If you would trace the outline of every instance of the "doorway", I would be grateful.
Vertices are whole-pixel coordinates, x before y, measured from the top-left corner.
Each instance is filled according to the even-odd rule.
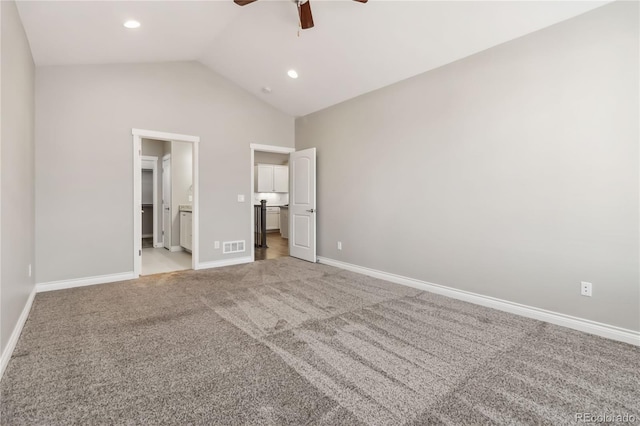
[[[188,269],[196,269],[198,264],[198,232],[199,228],[198,207],[198,137],[137,129],[132,129],[133,140],[134,194],[133,200],[134,228],[134,276]],[[147,157],[155,157],[156,169],[154,181],[155,209],[153,209],[153,247],[143,247],[143,219],[144,201],[148,201],[148,195],[143,201],[143,155]]]
[[[254,225],[252,231],[253,260],[259,260],[274,259],[289,256],[288,232],[289,228],[288,214],[289,196],[289,156],[292,149],[279,147],[257,148],[252,144],[251,154],[252,162],[252,188],[251,193],[253,221]]]
[[[290,256],[316,263],[316,149],[312,148],[296,152],[294,148],[290,148],[258,144],[250,144],[250,167],[252,203],[250,209],[250,225],[251,243],[254,248],[251,261]],[[275,221],[269,215],[269,200],[274,208],[279,204],[280,228],[278,233],[268,232],[267,227],[272,228]],[[283,155],[288,164],[270,168],[259,161],[267,162],[268,156]],[[286,172],[287,197],[277,195],[285,192],[279,188]]]

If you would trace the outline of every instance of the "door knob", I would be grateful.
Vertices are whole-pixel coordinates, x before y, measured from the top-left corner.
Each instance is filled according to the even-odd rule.
[[[308,212],[313,213],[316,211],[314,209],[305,210]]]

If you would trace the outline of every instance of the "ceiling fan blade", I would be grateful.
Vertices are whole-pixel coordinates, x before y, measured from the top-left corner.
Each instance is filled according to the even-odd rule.
[[[308,29],[314,27],[314,23],[310,6],[310,1],[306,1],[298,6],[299,13],[301,26],[302,29]]]
[[[258,0],[234,0],[234,3],[238,4],[236,5],[244,6],[254,2]]]
[[[367,0],[354,0],[354,1],[362,3],[366,3],[369,1]]]

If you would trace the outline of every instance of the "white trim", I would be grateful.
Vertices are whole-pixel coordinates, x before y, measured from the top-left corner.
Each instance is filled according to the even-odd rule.
[[[126,272],[124,273],[112,274],[81,278],[40,283],[36,284],[36,289],[37,293],[86,286],[130,280],[138,278],[133,272]]]
[[[256,144],[252,143],[249,147],[253,150],[265,152],[276,153],[280,153],[285,154],[295,152],[295,148],[268,145],[260,144]]]
[[[36,286],[34,286],[20,315],[17,322],[4,350],[0,356],[0,381],[10,360],[18,341],[25,323],[29,315],[36,293]]]
[[[255,151],[254,144],[250,144],[250,189],[249,193],[250,225],[250,237],[249,241],[251,253],[251,262],[255,262],[255,227],[256,229],[255,220],[255,202],[254,198],[255,188],[255,169],[254,163],[255,159]]]
[[[199,144],[194,142],[192,152],[192,180],[193,184],[192,203],[192,248],[191,252],[192,256],[192,269],[195,269],[199,262],[199,201]]]
[[[4,361],[5,353],[11,353],[7,351],[2,352],[1,342],[2,332],[3,327],[2,320],[3,314],[2,316],[0,311],[0,380],[2,379],[2,375],[4,371],[4,365],[6,364]],[[1,141],[2,137],[2,120],[0,120],[0,163],[1,165],[2,149],[2,145]],[[0,310],[1,312],[2,290],[1,292],[2,286],[1,272],[0,274]],[[0,65],[0,99],[2,98],[1,94],[3,85],[1,84],[2,80],[2,74],[1,70],[2,68]],[[2,263],[1,248],[2,244],[0,244],[0,271],[2,271]],[[2,198],[0,195],[0,217],[2,211],[1,206],[2,208]],[[2,187],[2,173],[0,173],[0,191]],[[2,22],[2,8],[0,5],[0,22]],[[4,117],[1,113],[2,107],[2,103],[0,100],[0,117]],[[1,44],[2,32],[0,28],[0,51],[2,43]],[[0,241],[3,241],[1,237],[2,232],[1,231],[1,225],[0,228]],[[31,130],[35,128],[32,124]],[[35,179],[35,172],[33,176],[34,181]],[[34,152],[35,150],[35,140],[34,142]],[[33,254],[35,251],[35,247],[32,252]],[[32,154],[32,158],[36,156]],[[7,345],[6,349],[10,346]],[[36,186],[33,184],[32,182],[32,186]],[[9,339],[9,344],[11,341]],[[6,362],[8,363],[8,358]],[[35,164],[35,159],[34,162]],[[35,194],[34,196],[35,199]],[[35,228],[34,231],[35,233]],[[35,193],[35,189],[34,192]]]
[[[328,265],[399,284],[461,300],[483,306],[550,323],[611,339],[631,344],[640,347],[640,332],[576,317],[521,304],[445,286],[402,276],[347,263],[323,257],[318,257],[319,262]]]
[[[170,250],[168,251],[173,252],[179,252],[184,250],[182,246],[171,246]]]
[[[157,248],[163,248],[164,246],[165,245],[161,242],[159,243],[154,243],[154,246],[152,247]]]
[[[133,144],[133,207],[134,228],[133,237],[133,261],[134,267],[133,273],[136,278],[140,276],[141,268],[141,211],[140,207],[141,197],[141,177],[138,171],[141,170],[141,144],[142,138],[167,141],[191,142],[193,144],[192,155],[193,194],[192,209],[192,269],[195,269],[199,262],[199,147],[200,138],[201,137],[132,128]]]
[[[196,268],[198,270],[214,268],[242,264],[254,262],[251,256],[247,256],[245,257],[239,257],[226,260],[220,260],[207,262],[199,263]]]
[[[162,170],[162,204],[161,208],[162,220],[162,246],[166,248],[170,249],[173,236],[172,224],[173,218],[173,209],[172,200],[173,194],[171,177],[172,179],[172,168],[171,153],[163,155],[161,168]],[[169,224],[165,223],[165,206],[166,202],[165,197],[165,174],[169,175],[168,182],[169,180],[168,197],[169,201],[168,205],[169,211]],[[168,227],[171,238],[168,238],[167,229]]]
[[[250,146],[250,186],[249,195],[250,225],[249,230],[250,238],[251,262],[255,261],[255,228],[254,202],[253,195],[255,191],[255,183],[254,181],[255,177],[254,173],[255,151],[275,153],[288,154],[295,152],[295,148],[251,143]]]
[[[141,235],[141,178],[140,174],[141,166],[141,137],[134,134],[133,139],[133,162],[133,198],[132,200],[134,213],[133,215],[134,219],[133,228],[134,231],[132,236],[133,240],[133,246],[134,260],[133,264],[134,274],[137,278],[140,274],[141,266],[141,252],[142,248]]]
[[[132,128],[132,135],[137,136],[141,138],[172,141],[175,140],[196,143],[200,142],[200,138],[197,136],[178,134],[149,130]]]

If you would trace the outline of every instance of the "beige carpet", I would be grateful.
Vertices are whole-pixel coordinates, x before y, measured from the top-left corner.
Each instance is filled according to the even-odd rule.
[[[595,416],[632,415],[640,422],[640,351],[635,347],[332,268],[287,258],[203,271],[190,271],[150,276],[133,281],[38,294],[26,326],[0,385],[2,424],[268,424],[383,425],[416,424],[575,424],[577,412]]]

